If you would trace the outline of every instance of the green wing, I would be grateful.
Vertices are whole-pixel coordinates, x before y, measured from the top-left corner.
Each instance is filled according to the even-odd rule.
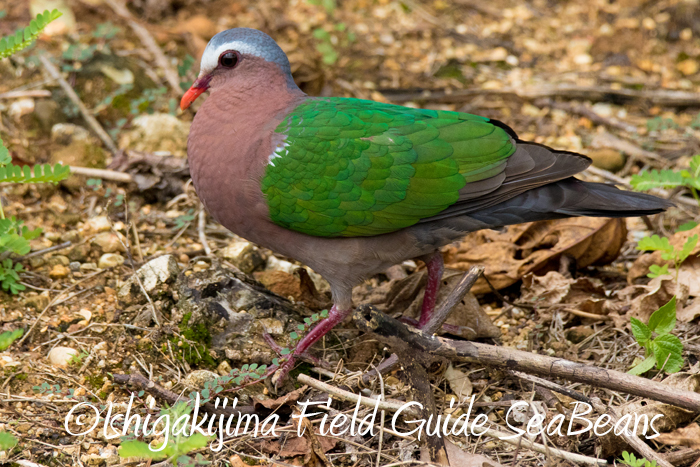
[[[309,99],[293,110],[275,130],[284,141],[270,157],[261,184],[273,222],[286,228],[314,236],[335,237],[371,236],[392,232],[415,224],[421,220],[435,215],[458,201],[460,190],[468,183],[491,177],[503,171],[508,157],[515,151],[515,145],[505,130],[489,122],[487,118],[456,112],[415,109],[363,100],[346,98]]]

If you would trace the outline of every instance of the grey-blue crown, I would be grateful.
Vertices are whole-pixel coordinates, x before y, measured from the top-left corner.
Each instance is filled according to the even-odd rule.
[[[228,49],[239,51],[242,54],[249,54],[254,55],[279,65],[284,73],[291,76],[291,71],[289,61],[285,53],[270,36],[258,30],[249,28],[234,28],[219,33],[212,37],[205,50],[202,58],[201,71],[206,73],[211,72],[218,62],[219,54]]]

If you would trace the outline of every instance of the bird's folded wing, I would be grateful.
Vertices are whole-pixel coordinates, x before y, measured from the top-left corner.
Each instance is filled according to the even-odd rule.
[[[542,174],[551,173],[561,163],[554,153],[528,145],[520,150],[511,129],[485,118],[463,113],[409,108],[356,99],[335,98],[307,100],[292,111],[276,130],[282,141],[270,156],[261,184],[273,222],[290,229],[316,236],[370,236],[392,232],[441,215],[458,215],[472,205],[492,205],[495,200],[509,198],[529,187],[546,183]],[[585,167],[565,169],[567,177]]]

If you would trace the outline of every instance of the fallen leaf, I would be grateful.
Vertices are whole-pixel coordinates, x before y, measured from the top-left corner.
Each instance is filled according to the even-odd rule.
[[[682,308],[677,310],[677,320],[681,322],[690,322],[699,317],[700,317],[700,299],[695,299],[693,303],[688,306]]]
[[[652,313],[667,303],[675,295],[680,308],[688,298],[688,287],[683,284],[676,284],[672,276],[666,275],[652,279],[647,285],[637,285],[629,286],[615,293],[615,297],[619,299],[624,303],[630,303],[630,308],[624,317],[627,324],[629,323],[629,318],[634,317],[646,323],[649,319]]]
[[[676,429],[675,431],[668,433],[664,433],[657,437],[656,441],[663,444],[684,446],[695,449],[700,449],[700,425],[697,423],[693,423],[685,427]]]
[[[444,374],[445,379],[447,380],[453,393],[462,401],[468,398],[472,393],[473,388],[468,376],[465,372],[455,368],[450,364]]]
[[[689,288],[688,295],[696,297],[700,296],[700,256],[695,256],[687,259],[680,267],[678,278],[679,283],[688,285]]]
[[[649,421],[660,415],[654,422],[654,428],[661,433],[675,430],[678,426],[692,421],[695,415],[690,411],[668,404],[656,401],[644,400],[639,400],[622,405],[619,409],[621,416],[629,414],[634,422],[635,418],[641,419],[646,416]],[[684,390],[700,393],[700,376],[684,372],[670,375],[663,380],[663,384],[675,389]],[[602,450],[599,455],[603,457],[618,455],[622,450],[627,449],[624,439],[612,432],[598,438]],[[650,436],[655,433],[649,427],[646,434]],[[640,423],[640,428],[636,433],[641,435],[641,430],[644,425]]]
[[[557,269],[559,256],[565,254],[575,259],[579,267],[608,263],[615,259],[626,239],[627,231],[624,219],[590,218],[571,218],[508,226],[504,232],[485,230],[472,233],[459,242],[443,248],[443,253],[446,265],[452,269],[467,270],[474,265],[484,265],[485,275],[497,290],[510,286],[528,273]],[[481,277],[472,289],[473,293],[485,293],[490,291],[488,284]]]
[[[581,277],[574,280],[566,277],[555,271],[551,271],[542,276],[537,276],[533,274],[529,274],[523,277],[522,294],[521,299],[523,303],[529,303],[533,305],[546,307],[556,305],[566,305],[567,308],[603,316],[607,315],[612,311],[617,311],[619,307],[616,303],[607,298],[603,287],[595,282],[595,280],[588,277]]]
[[[321,294],[316,288],[312,280],[304,268],[297,268],[294,274],[278,270],[270,270],[253,273],[254,278],[261,283],[269,290],[274,293],[285,298],[291,297],[295,303],[301,303],[311,310],[320,310],[329,307],[331,303],[329,299]]]
[[[261,406],[271,411],[277,410],[283,406],[290,406],[296,403],[299,398],[305,391],[309,387],[305,385],[276,399],[263,399],[263,400],[254,398],[254,404],[257,411]]]
[[[485,456],[477,454],[473,454],[463,450],[448,439],[444,439],[444,444],[446,449],[450,467],[504,467],[499,463]]]

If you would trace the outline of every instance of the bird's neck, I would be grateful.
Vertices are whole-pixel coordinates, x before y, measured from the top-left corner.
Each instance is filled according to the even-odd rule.
[[[306,98],[305,94],[298,89],[288,89],[285,82],[265,81],[246,85],[230,86],[213,86],[212,91],[198,111],[192,125],[188,142],[188,154],[191,175],[197,192],[210,213],[221,223],[239,235],[249,238],[256,228],[255,218],[267,218],[268,213],[260,188],[260,181],[273,148],[274,130],[289,112]]]

